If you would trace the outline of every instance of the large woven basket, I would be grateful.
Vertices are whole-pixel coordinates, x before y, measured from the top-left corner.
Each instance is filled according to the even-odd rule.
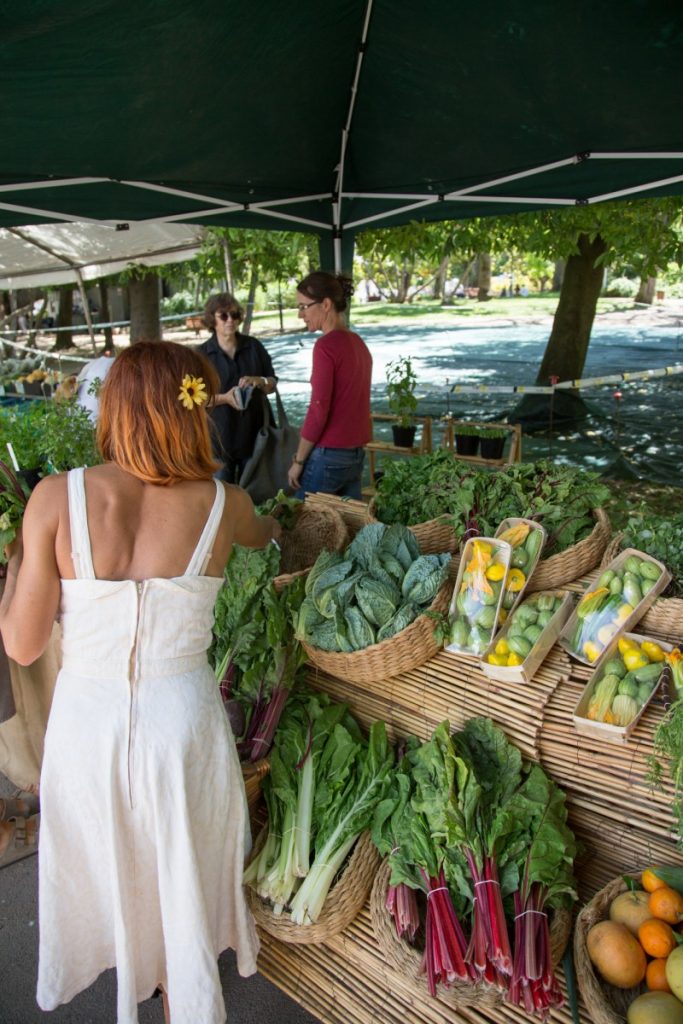
[[[601,509],[593,509],[593,515],[596,521],[595,527],[589,536],[562,552],[540,561],[527,584],[527,592],[534,592],[549,589],[555,589],[575,580],[598,566],[611,536],[611,526],[607,514]]]
[[[446,515],[421,523],[407,526],[415,536],[422,554],[438,554],[447,552],[454,553],[458,546],[453,528]],[[376,499],[372,498],[368,506],[368,522],[378,522],[376,511]]]
[[[638,624],[639,632],[646,634],[653,632],[658,635],[667,637],[677,641],[683,636],[683,599],[674,597],[661,597],[656,599],[654,603],[648,610]],[[620,552],[624,535],[618,532],[610,541],[603,555],[600,568],[604,569]]]
[[[250,816],[252,816],[259,802],[262,788],[262,779],[270,772],[270,762],[268,758],[263,758],[255,762],[242,762],[241,767],[247,801]]]
[[[351,653],[327,652],[302,641],[303,647],[310,662],[329,674],[350,682],[365,683],[371,688],[375,682],[413,670],[426,662],[438,652],[439,646],[434,636],[434,620],[424,612],[402,631],[381,642]],[[446,580],[427,611],[444,613],[447,609],[453,586],[452,581]]]
[[[315,923],[308,925],[298,925],[292,922],[288,914],[275,915],[272,910],[251,888],[247,887],[249,905],[258,926],[281,941],[294,944],[318,944],[323,943],[349,926],[364,904],[370,892],[380,859],[369,832],[363,832],[359,838],[348,860],[329,892],[320,915]],[[258,852],[265,840],[268,829],[264,829],[257,838],[254,848],[254,853]]]
[[[346,547],[350,539],[348,527],[339,512],[331,507],[317,507],[305,502],[297,508],[295,524],[292,529],[283,531],[280,543],[281,550],[280,575],[273,580],[276,590],[281,590],[297,577],[307,573],[323,550],[340,551]]]
[[[588,1017],[593,1024],[624,1024],[629,1004],[645,989],[642,985],[637,988],[620,989],[607,984],[595,970],[588,954],[586,941],[588,933],[595,924],[609,918],[609,908],[613,899],[628,889],[624,880],[620,877],[615,879],[602,889],[586,904],[577,917],[574,935],[574,956],[576,976],[580,992],[586,1008]],[[632,875],[636,881],[640,880],[641,874]]]
[[[398,937],[393,921],[385,906],[391,871],[388,860],[384,860],[376,874],[370,898],[370,909],[373,928],[378,943],[385,959],[405,979],[425,985],[422,975],[422,954],[407,942]],[[474,1005],[491,1006],[503,1000],[503,993],[487,985],[458,982],[440,991],[440,997],[459,1006]],[[552,913],[550,920],[550,935],[552,963],[555,968],[560,963],[571,934],[572,914],[570,910],[562,909]]]

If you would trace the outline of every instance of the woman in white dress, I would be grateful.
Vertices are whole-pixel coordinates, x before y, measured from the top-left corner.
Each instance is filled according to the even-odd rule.
[[[21,664],[29,664],[45,649],[56,614],[62,616],[63,660],[47,730],[41,779],[39,1006],[51,1010],[90,985],[105,968],[117,967],[119,1024],[137,1024],[137,1004],[162,986],[173,1024],[224,1024],[225,1009],[216,960],[224,948],[235,947],[240,974],[255,972],[258,941],[242,890],[242,864],[250,843],[248,815],[236,749],[207,658],[215,599],[233,543],[256,547],[265,546],[280,529],[271,517],[256,517],[250,497],[238,487],[216,482],[205,405],[216,387],[212,368],[193,350],[164,342],[136,344],[119,355],[102,388],[97,436],[105,464],[44,479],[34,491],[26,510],[22,535],[11,549],[0,623],[7,653]]]

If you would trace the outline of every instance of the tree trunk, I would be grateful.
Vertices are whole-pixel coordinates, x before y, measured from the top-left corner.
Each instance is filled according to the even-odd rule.
[[[641,277],[638,291],[633,301],[644,304],[652,304],[654,300],[656,283],[656,278],[652,276],[650,277]]]
[[[130,304],[130,344],[141,341],[161,341],[161,334],[159,294],[159,283],[156,274],[137,271],[129,280],[128,289]]]
[[[222,237],[222,243],[227,289],[231,295],[234,295],[234,285],[232,263],[232,255],[230,243],[227,237]]]
[[[258,283],[258,272],[256,266],[252,265],[247,303],[246,308],[244,324],[244,333],[248,334],[250,329],[253,316],[255,296]]]
[[[396,300],[399,303],[404,303],[407,301],[411,280],[411,270],[404,264],[399,273],[399,283],[397,291]]]
[[[562,259],[555,261],[554,271],[551,289],[554,292],[560,292],[562,287],[566,265],[566,261]]]
[[[105,280],[99,280],[98,285],[100,304],[100,311],[101,321],[108,324],[111,320],[108,291],[108,287]],[[113,333],[111,327],[104,327],[103,330],[105,338],[105,348],[111,348],[113,345]]]
[[[488,253],[480,253],[478,259],[478,295],[477,297],[479,302],[488,301],[490,297],[491,279],[491,255]]]
[[[433,297],[436,301],[445,302],[445,290],[448,272],[449,261],[449,257],[445,255],[442,259],[434,279]]]
[[[598,257],[606,251],[606,244],[599,235],[592,241],[584,234],[577,239],[579,252],[568,259],[552,330],[536,380],[536,384],[548,386],[554,377],[559,381],[573,380],[581,377],[585,363],[594,318],[603,280],[603,266],[595,264]],[[556,392],[551,403],[551,396],[537,395],[526,395],[515,409],[514,417],[516,421],[538,421],[548,423],[551,413],[554,420],[567,421],[582,418],[586,412],[584,404],[578,392],[573,391]]]
[[[70,285],[59,288],[58,292],[59,298],[57,321],[57,327],[71,327],[73,324],[73,287]],[[73,335],[71,331],[57,331],[54,350],[62,350],[72,347],[73,343]]]

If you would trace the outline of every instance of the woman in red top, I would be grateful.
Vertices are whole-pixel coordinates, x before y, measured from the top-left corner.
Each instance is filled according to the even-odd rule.
[[[350,278],[316,270],[302,280],[297,289],[298,311],[308,330],[323,332],[313,348],[312,395],[300,436],[299,444],[288,474],[290,485],[302,499],[305,493],[325,492],[360,499],[365,444],[370,440],[370,401],[372,358],[364,341],[346,326],[344,315],[353,287]]]

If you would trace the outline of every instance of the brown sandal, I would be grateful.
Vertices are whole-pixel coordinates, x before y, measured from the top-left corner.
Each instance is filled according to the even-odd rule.
[[[8,820],[14,823],[14,830],[7,847],[0,857],[0,868],[7,866],[38,851],[38,839],[40,819],[39,813],[28,819],[21,817],[15,817]]]
[[[0,821],[7,821],[13,818],[23,817],[28,818],[39,812],[39,799],[37,795],[28,791],[19,790],[11,798],[0,798]]]

